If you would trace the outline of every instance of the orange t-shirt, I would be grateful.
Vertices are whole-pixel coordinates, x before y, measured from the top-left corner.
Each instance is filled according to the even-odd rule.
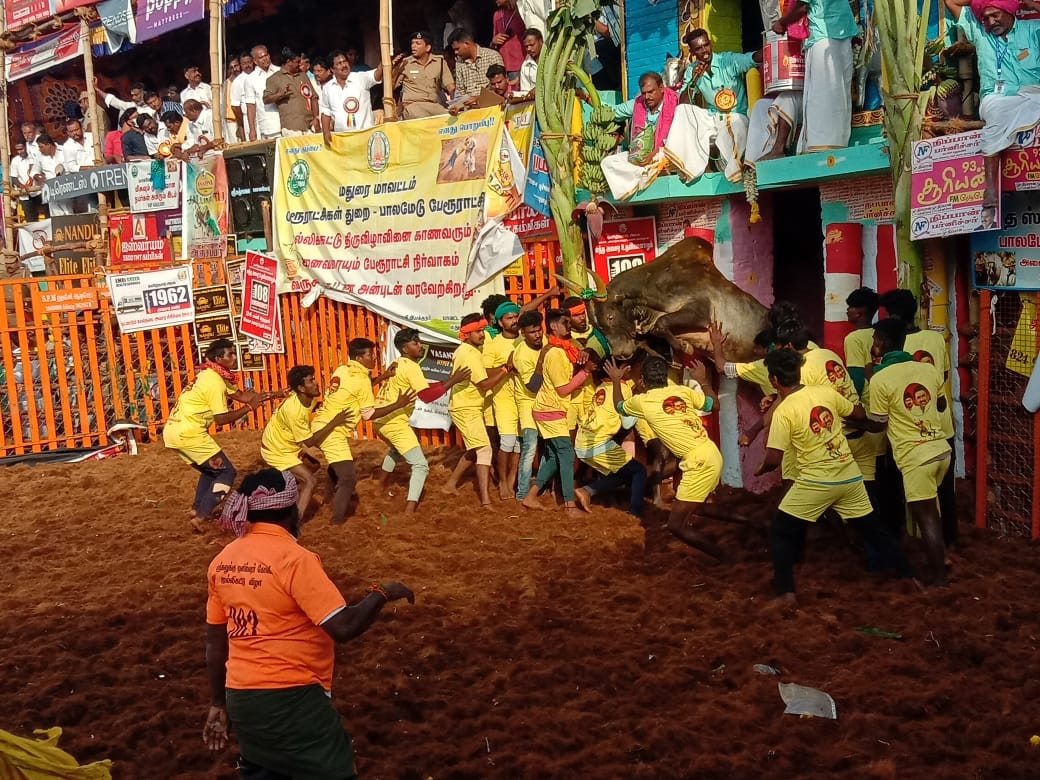
[[[302,547],[286,529],[271,523],[255,523],[244,536],[228,544],[212,561],[208,570],[207,623],[214,625],[226,624],[229,641],[226,686],[232,689],[277,689],[317,683],[331,691],[334,665],[334,641],[319,624],[346,607],[344,598],[325,572],[317,554]]]

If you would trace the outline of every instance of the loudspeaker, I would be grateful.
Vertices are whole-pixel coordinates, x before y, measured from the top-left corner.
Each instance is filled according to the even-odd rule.
[[[227,175],[232,224],[230,230],[241,238],[261,237],[264,233],[261,205],[262,200],[271,201],[274,145],[272,141],[267,149],[256,150],[254,145],[247,151],[228,150],[224,152]]]

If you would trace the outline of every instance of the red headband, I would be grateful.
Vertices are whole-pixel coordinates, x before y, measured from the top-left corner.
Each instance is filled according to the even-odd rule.
[[[587,312],[586,304],[582,303],[573,306],[568,310],[570,315],[576,316],[588,313]]]
[[[460,336],[465,337],[486,327],[488,323],[486,319],[481,318],[480,320],[460,326],[460,331],[459,329]]]

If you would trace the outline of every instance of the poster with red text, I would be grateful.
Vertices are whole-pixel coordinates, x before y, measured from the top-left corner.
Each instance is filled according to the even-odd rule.
[[[657,256],[657,245],[656,221],[654,217],[642,217],[605,222],[600,239],[592,245],[593,263],[594,270],[607,282],[622,272],[649,262]]]

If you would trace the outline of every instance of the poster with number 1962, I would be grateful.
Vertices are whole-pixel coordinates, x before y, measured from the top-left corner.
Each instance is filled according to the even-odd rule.
[[[196,319],[192,291],[192,270],[190,264],[153,271],[107,275],[107,283],[120,329],[124,332],[134,332],[168,326],[191,323]]]

